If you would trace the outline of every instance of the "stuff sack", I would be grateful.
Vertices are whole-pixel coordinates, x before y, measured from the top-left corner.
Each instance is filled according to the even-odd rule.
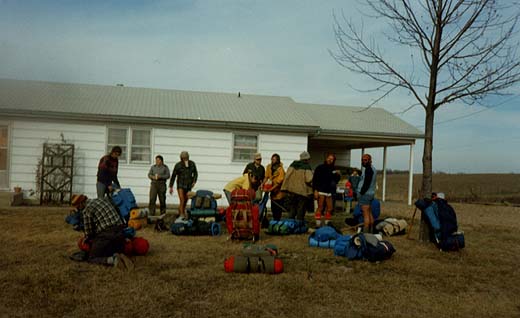
[[[272,235],[281,235],[300,234],[308,232],[308,228],[305,221],[298,220],[292,219],[282,219],[278,221],[274,220],[270,220],[266,233]]]
[[[340,236],[335,240],[334,251],[334,255],[346,257],[346,253],[347,247],[350,243],[352,236],[350,235],[342,235],[344,236]]]
[[[335,244],[337,238],[342,235],[333,227],[329,226],[325,226],[319,228],[309,236],[309,246],[311,247],[334,248]]]
[[[408,226],[407,222],[403,219],[389,218],[387,218],[379,222],[375,222],[375,229],[380,232],[382,232],[387,236],[402,235],[406,233],[406,230]]]
[[[366,249],[364,253],[363,258],[364,258],[371,262],[374,262],[386,260],[390,258],[396,250],[390,242],[383,240],[378,241],[376,245],[370,244],[366,244]]]
[[[258,205],[251,203],[255,196],[255,192],[252,190],[235,189],[231,194],[231,203],[226,212],[226,225],[228,232],[231,236],[232,239],[251,240],[255,240],[259,239],[260,228],[259,215],[259,209]]]
[[[137,205],[135,197],[131,190],[128,188],[124,188],[113,192],[112,196],[112,200],[113,204],[117,207],[122,218],[126,221],[128,221],[130,212],[132,209],[137,208]]]
[[[212,191],[204,190],[198,190],[193,198],[191,198],[191,204],[189,210],[188,208],[188,213],[190,217],[216,217],[218,213],[217,208],[217,202]]]
[[[455,232],[448,236],[443,240],[440,242],[439,246],[442,251],[457,251],[465,247],[465,243],[464,234],[463,232]]]

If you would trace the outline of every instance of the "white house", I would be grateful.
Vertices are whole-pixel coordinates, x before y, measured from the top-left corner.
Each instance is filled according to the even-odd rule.
[[[228,181],[240,175],[253,153],[261,152],[267,165],[272,153],[278,153],[286,167],[306,149],[310,152],[314,164],[322,162],[324,153],[331,150],[337,154],[339,165],[350,166],[350,149],[382,147],[386,150],[387,146],[410,145],[411,150],[416,139],[424,136],[419,130],[382,109],[374,107],[359,113],[362,108],[298,103],[288,97],[282,97],[140,88],[0,79],[0,189],[6,190],[18,186],[27,189],[35,188],[37,163],[42,154],[43,142],[58,143],[63,140],[75,145],[73,192],[94,196],[98,161],[113,145],[119,145],[124,149],[120,160],[119,179],[123,187],[131,187],[139,203],[148,202],[149,181],[146,175],[156,154],[161,154],[171,169],[178,160],[180,152],[186,149],[197,166],[200,175],[196,188],[219,192]],[[167,197],[168,203],[177,203],[177,197]]]

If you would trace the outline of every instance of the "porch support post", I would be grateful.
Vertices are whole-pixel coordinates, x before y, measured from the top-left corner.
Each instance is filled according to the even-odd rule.
[[[382,190],[382,201],[385,202],[386,196],[386,188],[387,162],[387,146],[384,146],[383,155],[383,171]]]
[[[410,145],[409,164],[409,182],[408,201],[408,205],[410,205],[412,204],[412,200],[413,180],[413,153],[414,145],[412,142]]]

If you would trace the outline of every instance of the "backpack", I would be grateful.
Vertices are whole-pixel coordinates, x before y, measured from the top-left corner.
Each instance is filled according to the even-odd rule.
[[[292,219],[282,219],[278,221],[274,220],[270,220],[266,233],[272,235],[280,235],[301,234],[308,232],[308,228],[305,221],[303,221]]]
[[[371,210],[373,217],[374,220],[377,220],[380,215],[381,211],[381,207],[380,202],[376,199],[374,199],[371,203]],[[353,216],[354,220],[358,223],[355,224],[362,224],[364,221],[363,214],[361,208],[361,207],[358,203],[354,209]]]
[[[446,200],[442,199],[436,199],[435,202],[437,206],[437,211],[440,224],[440,228],[441,242],[443,241],[452,235],[452,233],[457,232],[458,230],[457,218],[454,210],[451,205],[448,204]]]
[[[190,217],[214,217],[218,214],[217,207],[217,202],[213,195],[213,191],[203,190],[197,190],[195,196],[196,197],[191,198],[191,205],[187,212]]]
[[[253,190],[235,189],[231,194],[231,203],[226,212],[226,224],[228,232],[231,236],[232,239],[255,240],[259,238],[260,227],[259,216],[259,206],[252,203],[256,193]]]
[[[81,211],[80,211],[76,209],[76,210],[71,211],[69,215],[66,216],[65,221],[67,223],[73,226],[73,230],[78,231],[82,231],[84,230],[84,226],[83,219]]]
[[[446,237],[439,245],[440,249],[443,251],[457,251],[465,247],[465,243],[464,234],[463,232],[455,232]]]
[[[436,199],[435,201],[425,200],[419,200],[414,204],[420,209],[421,209],[432,232],[433,240],[440,249],[444,251],[456,251],[465,247],[465,241],[463,232],[458,232],[458,227],[456,215],[454,209],[443,199]]]
[[[213,222],[208,222],[201,220],[196,219],[194,220],[189,220],[185,222],[172,223],[170,229],[173,235],[207,235],[216,236],[220,235],[221,229],[219,223]]]
[[[371,262],[375,262],[389,259],[396,250],[390,242],[383,240],[382,241],[378,241],[376,245],[366,244],[366,249],[364,253],[363,258],[364,258]]]
[[[125,189],[120,189],[114,192],[113,193],[111,198],[113,203],[117,208],[122,218],[126,221],[128,221],[130,212],[132,209],[137,208],[137,205],[135,197],[131,190],[128,188],[123,188]]]

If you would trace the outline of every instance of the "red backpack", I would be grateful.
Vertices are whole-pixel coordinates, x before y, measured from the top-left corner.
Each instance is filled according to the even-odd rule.
[[[252,201],[255,196],[255,191],[251,189],[247,190],[241,189],[232,190],[231,197],[231,203],[226,212],[226,223],[227,229],[230,234],[232,239],[248,240],[252,240],[254,241],[259,239],[260,228],[259,215],[259,208],[257,204],[253,204]]]

